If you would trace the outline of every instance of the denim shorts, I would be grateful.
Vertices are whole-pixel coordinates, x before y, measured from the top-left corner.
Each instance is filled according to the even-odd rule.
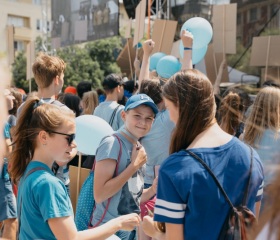
[[[7,169],[7,163],[4,163],[1,176],[0,179],[0,210],[1,208],[0,215],[0,221],[2,221],[8,219],[17,218],[16,200],[15,196],[13,192],[12,185]]]

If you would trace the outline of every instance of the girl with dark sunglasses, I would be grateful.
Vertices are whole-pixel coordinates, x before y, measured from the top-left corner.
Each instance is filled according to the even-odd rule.
[[[42,103],[36,96],[28,100],[24,105],[14,132],[14,149],[11,155],[11,166],[10,173],[13,180],[19,184],[18,203],[19,239],[104,239],[110,236],[115,232],[119,230],[131,230],[139,224],[139,217],[135,214],[126,215],[112,220],[100,227],[80,232],[78,232],[74,223],[72,205],[65,186],[62,181],[55,177],[51,169],[52,165],[55,160],[62,162],[69,161],[72,152],[76,146],[74,141],[75,135],[75,117],[74,113],[53,104]]]

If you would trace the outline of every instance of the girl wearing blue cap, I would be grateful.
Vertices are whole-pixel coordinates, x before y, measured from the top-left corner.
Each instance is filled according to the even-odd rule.
[[[155,194],[156,182],[148,189],[143,190],[143,169],[142,167],[145,163],[147,158],[144,148],[139,144],[138,140],[150,131],[155,116],[158,111],[157,107],[151,98],[144,94],[139,94],[131,97],[127,102],[121,116],[124,122],[124,127],[119,130],[112,136],[105,137],[101,142],[96,153],[96,160],[94,182],[94,194],[96,203],[91,224],[94,227],[105,223],[111,219],[129,213],[140,213],[140,198],[144,200],[148,199]],[[135,231],[120,231],[115,234],[122,239],[135,239],[136,236]]]

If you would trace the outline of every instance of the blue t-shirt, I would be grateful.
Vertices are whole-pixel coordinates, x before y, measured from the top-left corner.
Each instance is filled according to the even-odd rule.
[[[208,172],[196,159],[191,157],[186,151],[182,150],[171,155],[163,163],[160,168],[158,184],[157,197],[154,217],[155,221],[184,225],[184,239],[217,239],[220,231],[230,208],[224,197],[211,176]],[[233,204],[237,206],[241,204],[245,188],[247,184],[249,174],[251,154],[250,148],[233,136],[231,141],[219,147],[211,148],[204,148],[188,149],[197,155],[208,165],[215,175],[224,189]],[[263,168],[259,157],[255,151],[253,151],[253,163],[251,179],[248,195],[248,206],[253,212],[255,203],[261,200],[262,196],[263,178]]]
[[[141,143],[144,147],[147,155],[147,159],[145,176],[144,181],[147,184],[152,184],[155,177],[154,174],[154,167],[161,164],[169,155],[169,147],[171,139],[172,132],[175,126],[173,122],[170,119],[168,110],[164,110],[157,113],[156,117],[151,128],[150,132],[141,139]]]
[[[48,166],[43,163],[35,161],[31,161],[27,167],[25,174],[30,170],[36,167],[42,167],[46,170],[38,170],[29,175],[26,179],[22,177],[20,182],[17,201],[18,211],[20,218],[20,232],[19,239],[56,239],[48,224],[48,219],[56,218],[60,217],[73,216],[73,212],[71,202],[64,184],[59,179],[55,177],[53,173]],[[20,204],[21,206],[21,212],[20,209]]]
[[[11,125],[7,122],[6,121],[4,128],[4,138],[6,139],[10,139],[11,137],[10,133]]]

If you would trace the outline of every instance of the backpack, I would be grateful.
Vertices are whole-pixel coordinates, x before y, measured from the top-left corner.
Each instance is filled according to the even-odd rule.
[[[89,226],[92,219],[95,206],[94,194],[93,190],[94,186],[94,172],[95,164],[93,164],[92,170],[91,170],[89,175],[86,179],[82,186],[79,194],[76,208],[75,221],[76,226],[79,232],[80,231],[85,230],[89,228],[90,227],[95,227],[99,225],[102,221],[104,218],[109,206],[111,198],[109,198],[105,208],[105,210],[101,218],[98,223],[93,226]],[[115,175],[117,175],[120,158],[122,154],[122,146],[120,138],[117,135],[113,134],[117,139],[120,145],[120,150],[118,156],[117,163],[115,171]]]
[[[246,186],[245,191],[241,205],[236,207],[233,205],[223,188],[214,174],[204,161],[191,151],[186,150],[190,155],[200,162],[209,173],[212,177],[223,195],[230,206],[230,209],[228,214],[223,225],[219,235],[218,240],[248,240],[247,234],[250,227],[256,223],[256,218],[254,214],[246,205],[249,187],[250,186],[252,169],[253,159],[253,152],[251,146],[250,148],[251,153],[250,168],[249,177],[248,182]]]

